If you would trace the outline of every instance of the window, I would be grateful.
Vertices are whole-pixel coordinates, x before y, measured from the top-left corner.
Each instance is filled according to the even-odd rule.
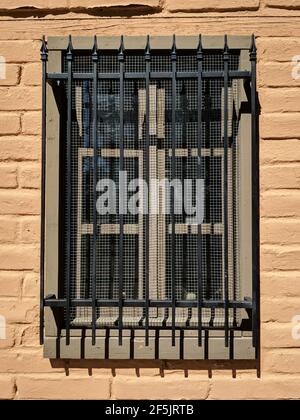
[[[41,340],[45,345],[45,356],[67,358],[251,359],[256,357],[257,341],[258,224],[257,197],[256,49],[254,37],[175,37],[136,37],[50,38],[42,44],[43,80],[42,236],[41,249]]]

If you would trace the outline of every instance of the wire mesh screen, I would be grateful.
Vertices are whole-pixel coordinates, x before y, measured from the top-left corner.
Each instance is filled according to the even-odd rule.
[[[174,139],[172,128],[172,105],[173,97],[172,80],[164,77],[151,79],[147,95],[145,78],[124,79],[124,92],[120,92],[120,81],[104,77],[97,82],[97,117],[96,138],[93,134],[94,103],[92,99],[94,90],[93,80],[74,80],[72,86],[72,111],[71,156],[65,148],[65,170],[71,162],[71,185],[65,180],[65,190],[72,189],[71,202],[65,204],[71,207],[71,271],[69,288],[70,299],[92,299],[93,282],[96,282],[96,300],[107,302],[96,309],[96,327],[118,327],[120,288],[124,301],[132,302],[145,301],[148,289],[150,301],[168,302],[172,300],[195,303],[199,301],[198,241],[198,223],[193,222],[193,212],[199,200],[203,209],[203,217],[200,223],[201,237],[201,257],[202,297],[208,301],[225,301],[224,266],[224,79],[202,79],[201,162],[201,177],[203,188],[197,190],[198,168],[198,80],[187,76],[176,80],[175,139],[175,174],[172,173]],[[234,79],[230,79],[228,89],[228,150],[227,157],[228,177],[227,181],[228,235],[228,296],[230,300],[239,300],[239,231],[238,214],[239,202],[238,85]],[[197,328],[199,323],[197,305],[178,305],[175,312],[175,327]],[[124,327],[143,328],[146,320],[144,305],[126,304],[123,309],[122,320]],[[172,327],[171,305],[156,305],[149,308],[149,327]],[[201,316],[205,327],[223,327],[225,320],[225,308],[203,308]],[[71,307],[71,324],[75,327],[92,327],[92,307]],[[107,75],[121,71],[117,53],[100,55],[97,72]],[[223,52],[206,51],[203,57],[203,71],[220,72],[224,69]],[[145,54],[125,53],[124,73],[146,72]],[[170,54],[151,53],[150,71],[164,73],[172,71]],[[74,53],[73,73],[93,73],[93,64],[91,54]],[[179,53],[176,72],[188,73],[197,71],[197,58],[195,54]],[[160,187],[175,178],[179,182],[174,207],[174,222],[166,207],[166,190]],[[125,181],[128,188],[127,207],[122,219],[123,256],[120,260],[120,183]],[[239,67],[239,54],[229,54],[229,71],[237,71]],[[238,325],[240,310],[231,308],[229,312],[229,326]],[[122,143],[124,165],[123,174],[120,178],[121,141],[120,118],[121,111],[124,118]],[[140,182],[155,180],[159,183],[159,188]],[[94,279],[92,264],[96,249],[96,275]],[[65,248],[65,275],[67,275],[68,254]],[[93,194],[97,190],[97,209],[93,205]],[[151,197],[155,197],[156,212],[150,206]],[[63,58],[63,71],[67,73],[67,59]],[[96,212],[96,248],[93,219]],[[148,213],[142,212],[147,197]],[[139,211],[130,211],[134,201]],[[95,142],[98,157],[93,159]],[[96,161],[96,186],[93,174]],[[175,244],[172,232],[172,223],[175,230]],[[67,221],[64,234],[67,243]],[[66,84],[66,97],[71,96]],[[146,231],[147,222],[150,230],[147,238]],[[171,268],[175,257],[175,273]],[[120,283],[120,270],[122,270],[122,287]],[[145,139],[149,134],[149,146]],[[121,110],[121,94],[123,106]]]

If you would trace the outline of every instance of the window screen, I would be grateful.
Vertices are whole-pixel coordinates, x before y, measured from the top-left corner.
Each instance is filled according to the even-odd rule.
[[[175,36],[169,49],[152,48],[150,38],[145,40],[145,49],[126,48],[122,36],[119,49],[101,49],[96,38],[92,50],[75,49],[70,36],[68,47],[61,54],[61,74],[48,75],[49,80],[56,80],[63,102],[61,118],[60,159],[60,285],[64,324],[69,335],[71,329],[91,329],[94,338],[98,329],[119,329],[119,344],[124,329],[145,330],[147,344],[150,330],[164,329],[172,331],[174,341],[176,329],[197,330],[201,347],[203,330],[224,330],[226,345],[231,331],[241,329],[246,310],[251,316],[253,300],[245,295],[242,285],[241,254],[243,232],[241,216],[243,180],[241,167],[245,158],[242,146],[241,117],[244,105],[251,113],[251,87],[255,93],[255,79],[250,71],[243,71],[240,49],[230,49],[226,36],[222,48],[203,48],[201,36],[195,49],[177,47]],[[249,55],[256,53],[254,43]]]

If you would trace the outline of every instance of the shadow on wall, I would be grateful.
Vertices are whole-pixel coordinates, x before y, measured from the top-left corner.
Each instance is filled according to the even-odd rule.
[[[9,16],[15,18],[25,18],[29,17],[42,18],[51,15],[57,16],[60,15],[65,15],[69,13],[73,13],[84,14],[92,16],[113,17],[123,17],[144,16],[156,14],[162,12],[162,7],[158,6],[137,5],[119,6],[95,7],[85,8],[87,7],[74,7],[70,8],[60,7],[48,9],[40,9],[33,7],[20,7],[13,10],[1,10],[1,4],[0,7],[0,16]]]
[[[92,377],[94,369],[110,369],[113,378],[117,376],[117,370],[128,369],[132,370],[137,378],[145,375],[145,369],[157,369],[157,376],[165,377],[165,371],[177,371],[177,373],[181,373],[185,378],[189,377],[190,371],[201,371],[206,372],[209,379],[213,378],[213,371],[224,370],[231,372],[232,378],[237,378],[237,371],[243,371],[247,370],[256,371],[257,377],[260,378],[261,374],[259,360],[243,360],[235,361],[231,360],[225,361],[209,360],[190,361],[184,360],[112,360],[75,360],[51,359],[50,361],[52,368],[56,368],[65,369],[65,375],[69,377],[71,369],[79,369],[86,370],[88,375]]]

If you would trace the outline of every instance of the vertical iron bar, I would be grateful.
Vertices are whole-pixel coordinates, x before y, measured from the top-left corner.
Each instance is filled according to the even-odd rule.
[[[175,346],[176,320],[176,246],[175,223],[175,196],[174,185],[171,189],[171,221],[172,225],[171,238],[172,246],[171,255],[171,270],[172,292],[172,346]],[[171,174],[172,182],[175,178],[176,174],[176,85],[177,55],[176,42],[176,38],[173,34],[173,43],[171,52],[172,74],[172,121],[171,126],[172,148],[172,153]]]
[[[89,88],[90,82],[86,80],[83,83],[83,148],[90,148],[90,128],[91,124],[90,117],[91,102]],[[85,189],[84,194],[85,202],[86,204],[83,209],[84,213],[84,217],[85,223],[90,223],[90,201],[91,197],[90,190],[90,173],[91,163],[89,157],[85,157],[83,160],[83,172]],[[85,298],[89,298],[90,294],[91,284],[90,268],[91,254],[91,242],[89,237],[89,239],[86,246],[85,253],[87,263],[86,264],[86,279]]]
[[[146,217],[145,230],[145,241],[146,245],[145,260],[145,345],[149,347],[149,243],[150,237],[149,214],[151,210],[150,207],[150,198],[149,194],[150,186],[150,166],[149,162],[150,142],[150,65],[151,61],[150,38],[148,34],[147,38],[147,42],[145,50],[146,74],[146,118],[145,122],[146,128],[146,133],[145,144],[146,152],[145,165],[146,181],[148,188],[148,198],[147,202],[148,206]]]
[[[180,96],[180,106],[182,113],[182,148],[185,149],[187,148],[187,125],[188,115],[187,117],[188,109],[188,103],[186,87],[183,80]],[[188,284],[187,279],[187,235],[183,235],[182,244],[182,268],[181,272],[182,282],[181,298],[186,301],[187,293],[187,288]],[[182,201],[184,204],[185,189],[185,185],[184,181],[187,175],[187,158],[183,156],[182,161],[182,175],[181,179],[182,185]],[[183,210],[183,223],[186,223],[186,212],[184,207]]]
[[[138,93],[138,86],[137,81],[135,81],[133,91],[133,101],[134,125],[134,149],[139,151],[139,116]],[[139,299],[139,274],[140,276],[139,269],[139,251],[140,253],[139,246],[139,235],[136,235],[135,244],[137,252],[135,254],[135,276],[134,295],[134,299]],[[139,179],[139,159],[135,159],[135,167],[134,171],[135,175],[135,179]]]
[[[212,110],[210,94],[210,80],[207,80],[204,95],[204,104],[206,116],[205,121],[205,148],[210,149],[210,155],[212,150],[212,144],[210,140],[211,136],[210,118],[210,114]],[[211,210],[210,212],[211,197],[210,166],[211,168],[210,156],[204,156],[205,164],[205,223],[210,224],[211,222]],[[205,235],[205,246],[206,250],[205,254],[206,258],[206,284],[205,295],[207,300],[210,300],[212,297],[211,271],[211,240],[210,235]],[[214,309],[212,309],[212,319],[214,315]]]
[[[97,38],[95,35],[94,40],[94,45],[92,50],[93,72],[93,267],[92,290],[92,345],[96,345],[96,319],[97,315],[96,302],[96,291],[97,269],[97,264],[96,266],[97,258],[97,211],[96,204],[97,198],[96,194],[97,172],[97,133],[98,109],[97,104],[98,82],[98,51]]]
[[[201,178],[201,155],[202,133],[202,80],[203,62],[202,39],[201,34],[199,37],[199,43],[197,51],[198,73],[198,88],[197,92],[198,100],[198,124],[197,128],[198,146],[198,156],[197,175],[198,183]],[[198,278],[197,287],[198,285],[198,345],[202,347],[202,309],[203,301],[202,278],[202,238],[201,223],[198,223],[197,248],[197,256]]]
[[[109,146],[112,150],[115,146],[115,137],[116,131],[115,122],[112,116],[116,111],[116,103],[115,96],[112,84],[112,81],[110,81],[109,96],[109,100],[108,109],[110,117],[109,122],[108,120],[109,126]],[[110,258],[111,258],[109,270],[109,299],[114,299],[115,279],[116,254],[116,241],[114,235],[110,235]],[[109,167],[110,179],[113,179],[114,175],[114,167],[113,160],[111,157],[109,160]],[[109,216],[109,223],[115,223],[114,217],[111,213]]]
[[[121,194],[120,187],[121,189],[120,180],[121,172],[125,171],[124,170],[124,58],[124,40],[122,35],[121,40],[118,57],[120,69],[120,136],[120,149],[119,172],[119,221],[120,225],[119,248],[119,321],[118,325],[119,329],[119,345],[122,345],[123,337],[123,301],[124,297],[123,293],[124,273],[124,230],[124,221],[123,208],[121,208]]]
[[[258,250],[259,238],[259,226],[258,203],[259,196],[258,189],[258,156],[257,133],[257,109],[256,86],[256,68],[257,52],[254,34],[252,37],[252,44],[250,50],[251,74],[251,150],[252,154],[251,158],[252,180],[252,254],[253,252],[252,260],[252,297],[253,301],[252,316],[253,342],[253,346],[257,349],[258,339],[258,312],[257,308],[258,300],[257,294],[258,292],[258,276],[259,254]]]
[[[46,167],[46,97],[47,69],[48,53],[46,41],[44,35],[43,37],[41,49],[42,73],[42,142],[41,165],[42,165],[41,172],[41,203],[40,236],[40,344],[42,345],[44,342],[44,274],[45,241],[45,189]]]
[[[223,222],[224,228],[224,248],[223,252],[224,268],[224,276],[225,298],[225,346],[228,347],[229,345],[229,295],[228,272],[228,83],[229,79],[228,75],[229,71],[229,52],[227,40],[227,35],[225,35],[224,46],[223,58],[224,66],[224,141],[223,177],[224,185],[224,191],[223,202],[224,212],[223,216],[224,218]]]
[[[67,265],[66,288],[66,344],[69,345],[70,343],[70,300],[71,260],[71,227],[72,220],[71,211],[72,189],[72,173],[71,168],[72,146],[72,76],[72,71],[73,53],[72,38],[70,34],[69,39],[69,44],[68,44],[66,57],[68,65],[67,94],[68,92],[67,105]]]

